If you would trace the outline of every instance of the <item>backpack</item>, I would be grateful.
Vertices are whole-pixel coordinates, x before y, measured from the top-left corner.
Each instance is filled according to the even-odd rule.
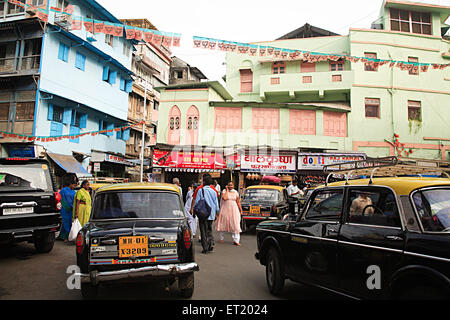
[[[204,194],[204,192],[203,187],[201,190],[203,194],[201,198],[195,205],[193,210],[196,216],[198,216],[199,219],[204,220],[208,219],[211,213],[211,208],[207,203]]]

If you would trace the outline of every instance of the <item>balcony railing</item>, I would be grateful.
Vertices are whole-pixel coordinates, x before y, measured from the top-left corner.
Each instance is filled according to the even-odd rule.
[[[337,92],[350,91],[353,80],[353,71],[339,71],[331,72],[316,72],[306,73],[284,74],[278,74],[264,75],[260,77],[260,96],[262,100],[274,93],[285,93],[289,95],[291,99],[294,99],[297,93],[298,94],[309,92],[317,92],[319,96],[323,96],[328,91],[335,91]]]
[[[0,73],[13,73],[30,70],[36,72],[39,70],[40,62],[40,55],[33,55],[31,56],[16,57],[8,58],[0,58]]]

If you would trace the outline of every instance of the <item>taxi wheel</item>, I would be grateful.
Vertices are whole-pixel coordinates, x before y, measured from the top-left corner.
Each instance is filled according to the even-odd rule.
[[[281,259],[277,250],[273,247],[269,249],[267,254],[266,265],[266,280],[269,290],[273,295],[277,295],[281,293],[284,287],[285,280],[282,271],[281,263]]]
[[[51,251],[53,249],[55,241],[55,234],[54,232],[51,232],[37,236],[34,240],[34,245],[38,253],[47,253]]]
[[[180,276],[179,278],[179,282],[180,296],[184,298],[191,298],[193,294],[194,290],[194,274],[193,272],[186,275]]]
[[[96,286],[92,285],[89,283],[81,283],[81,293],[83,298],[89,300],[94,300],[97,298],[98,290],[98,285]]]

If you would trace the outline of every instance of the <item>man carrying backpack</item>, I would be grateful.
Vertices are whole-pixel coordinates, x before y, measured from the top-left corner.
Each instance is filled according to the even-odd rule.
[[[212,185],[213,185],[213,180],[210,175],[205,175],[203,178],[203,185],[199,187],[193,200],[194,204],[191,210],[199,219],[199,225],[201,237],[201,241],[203,249],[202,253],[206,254],[208,252],[213,250],[214,246],[213,230],[212,225],[215,220],[216,215],[219,211],[219,206],[217,192]]]

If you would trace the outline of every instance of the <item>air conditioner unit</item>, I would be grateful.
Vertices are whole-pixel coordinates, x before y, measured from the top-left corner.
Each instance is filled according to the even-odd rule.
[[[382,23],[373,23],[371,27],[371,29],[379,30],[383,30],[384,28]]]

